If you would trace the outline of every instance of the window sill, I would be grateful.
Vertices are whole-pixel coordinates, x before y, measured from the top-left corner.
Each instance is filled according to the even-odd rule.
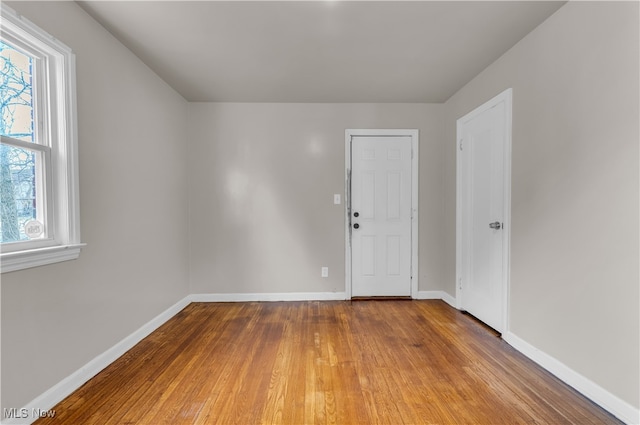
[[[4,253],[0,254],[1,264],[1,273],[5,273],[50,264],[77,259],[79,257],[81,248],[87,244],[80,244],[62,245],[58,246]]]

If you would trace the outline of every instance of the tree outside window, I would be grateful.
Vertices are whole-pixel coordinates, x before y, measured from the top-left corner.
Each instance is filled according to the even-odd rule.
[[[25,223],[36,218],[37,205],[36,192],[36,156],[34,152],[5,144],[0,144],[0,194],[1,198],[0,221],[0,241],[3,243],[29,239],[24,232]],[[6,43],[0,41],[0,135],[28,142],[34,142],[33,72],[33,58],[23,53]]]

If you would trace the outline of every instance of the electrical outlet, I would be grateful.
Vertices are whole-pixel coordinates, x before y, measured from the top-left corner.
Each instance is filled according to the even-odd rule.
[[[334,204],[337,205],[341,204],[341,195],[339,194],[334,194]]]
[[[325,278],[329,276],[329,271],[328,267],[322,267],[321,270],[321,277]]]

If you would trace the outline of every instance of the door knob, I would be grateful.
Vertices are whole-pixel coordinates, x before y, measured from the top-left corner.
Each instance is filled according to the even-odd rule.
[[[359,212],[354,212],[354,217],[359,217]]]
[[[490,223],[489,226],[491,228],[497,230],[501,229],[502,225],[500,222],[496,221],[497,222]]]
[[[356,223],[352,226],[356,229],[360,228],[359,227],[359,224],[357,223]]]

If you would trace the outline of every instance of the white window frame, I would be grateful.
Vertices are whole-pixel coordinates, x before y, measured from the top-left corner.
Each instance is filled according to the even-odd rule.
[[[2,136],[2,143],[38,152],[43,163],[41,176],[45,202],[42,215],[47,229],[46,238],[0,244],[0,268],[2,273],[76,259],[81,252],[80,231],[78,168],[75,56],[70,48],[7,6],[0,3],[0,29],[2,38],[21,47],[38,57],[40,63],[33,84],[37,107],[34,128],[39,143],[30,143]]]

